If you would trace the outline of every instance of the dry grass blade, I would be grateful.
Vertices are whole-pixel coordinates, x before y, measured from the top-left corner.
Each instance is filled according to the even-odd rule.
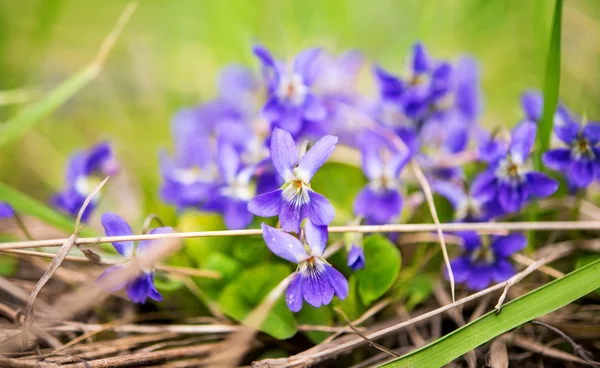
[[[570,254],[573,250],[573,244],[568,243],[559,243],[552,247],[555,251],[550,253],[546,256],[539,259],[520,272],[515,275],[508,280],[504,289],[495,307],[496,312],[500,313],[505,299],[511,286],[519,282],[524,278],[542,266],[566,255]]]
[[[175,266],[171,266],[160,264],[154,266],[156,270],[180,275],[214,279],[221,279],[221,274],[217,271]],[[2,252],[13,254],[36,257],[49,258],[55,258],[59,254],[21,250],[3,250]],[[86,257],[66,256],[64,260],[66,261],[79,262],[90,262],[90,259]],[[115,265],[120,264],[123,262],[116,260],[101,260],[93,263],[100,265]]]
[[[488,365],[493,368],[508,368],[509,366],[508,354],[505,342],[500,338],[494,340],[494,341],[491,345],[488,358],[489,359]]]
[[[447,272],[451,290],[452,303],[455,301],[455,287],[454,276],[451,267],[448,253],[443,232],[441,226],[433,198],[431,188],[422,170],[416,161],[414,160],[410,163],[415,176],[419,182],[425,195],[434,223],[436,226],[436,230],[439,240]]]
[[[29,297],[25,310],[25,315],[23,324],[22,341],[22,346],[24,350],[26,348],[29,335],[29,331],[33,322],[33,306],[38,295],[41,290],[52,277],[70,251],[81,229],[81,218],[83,215],[93,197],[97,194],[107,181],[109,177],[107,177],[102,181],[96,187],[88,196],[81,207],[76,220],[74,232],[63,245],[55,258],[53,258],[48,269],[40,279]]]
[[[332,226],[328,228],[329,233],[429,233],[439,229],[445,232],[468,231],[473,231],[483,234],[504,234],[508,231],[522,231],[589,230],[597,231],[600,227],[600,221],[541,221],[537,222],[496,222],[466,223],[416,224],[357,225],[347,226]],[[97,244],[128,241],[171,239],[242,236],[257,236],[262,235],[262,229],[246,229],[242,230],[228,230],[172,233],[166,234],[147,234],[123,236],[83,238],[78,238],[75,244]],[[0,243],[0,250],[27,248],[61,246],[67,239],[56,239]],[[600,239],[594,239],[600,243]]]

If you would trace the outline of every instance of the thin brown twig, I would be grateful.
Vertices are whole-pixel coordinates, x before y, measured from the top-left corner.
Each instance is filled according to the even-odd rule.
[[[535,321],[531,321],[532,324],[539,325],[549,329],[555,333],[559,335],[570,344],[573,349],[573,351],[576,355],[580,357],[589,363],[600,367],[600,363],[592,360],[590,352],[586,351],[582,346],[578,344],[570,337],[565,333],[559,329],[551,325],[547,324],[543,322],[534,320]]]
[[[154,267],[157,270],[169,273],[173,273],[188,276],[216,279],[220,279],[222,275],[218,272],[213,270],[208,270],[196,269],[187,267],[173,266],[159,264]],[[43,252],[20,250],[4,250],[0,252],[36,257],[49,258],[55,258],[58,254]],[[91,262],[88,257],[66,256],[64,260],[66,261],[79,262]],[[117,265],[124,262],[117,260],[110,260],[104,259],[97,262],[92,262],[99,265]]]
[[[341,308],[337,307],[333,307],[334,311],[340,315],[345,322],[352,331],[362,338],[369,344],[379,350],[391,356],[399,358],[400,355],[384,346],[377,343],[370,339],[355,327]]]
[[[352,322],[353,325],[357,325],[361,324],[368,319],[380,311],[387,306],[392,302],[392,298],[386,298],[373,305],[358,318]],[[343,333],[350,331],[347,327],[342,331],[336,332],[323,341],[320,345],[325,344],[330,342],[339,336]]]
[[[547,266],[541,266],[538,270],[543,273],[554,278],[562,278],[565,274],[551,267]],[[520,253],[515,253],[511,258],[518,263],[523,264],[521,265],[529,266],[536,261]]]
[[[600,221],[541,221],[539,222],[505,222],[457,223],[440,223],[439,228],[444,232],[467,231],[475,231],[481,233],[490,233],[495,234],[499,232],[514,231],[527,231],[534,230],[538,231],[569,230],[593,230],[598,231],[600,227]],[[146,234],[122,236],[82,238],[77,238],[75,244],[98,244],[127,241],[197,238],[232,236],[255,236],[262,235],[262,229],[245,229],[240,230],[203,231],[197,232],[180,232],[164,234]],[[398,224],[374,225],[330,226],[328,229],[329,233],[429,233],[438,230],[436,224]],[[67,239],[56,239],[16,242],[9,242],[0,244],[0,250],[27,248],[61,246]]]

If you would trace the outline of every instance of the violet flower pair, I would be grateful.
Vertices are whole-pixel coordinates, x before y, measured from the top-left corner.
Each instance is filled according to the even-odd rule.
[[[162,301],[163,297],[157,290],[154,284],[154,270],[148,269],[142,271],[139,275],[132,280],[117,286],[109,291],[116,291],[125,287],[129,298],[135,303],[145,303],[148,298],[157,301]],[[124,236],[133,235],[131,227],[124,219],[117,215],[112,213],[103,213],[101,220],[107,236]],[[158,241],[154,240],[142,240],[137,245],[132,241],[113,242],[112,244],[118,253],[129,260],[149,250]],[[117,265],[108,268],[99,276],[98,280],[120,270],[124,265]],[[165,234],[174,232],[171,227],[159,227],[150,231],[150,234]]]

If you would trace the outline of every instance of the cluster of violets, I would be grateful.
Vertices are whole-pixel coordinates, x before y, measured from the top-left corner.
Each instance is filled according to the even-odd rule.
[[[363,173],[369,182],[354,199],[354,223],[383,224],[398,222],[403,209],[405,187],[399,178],[406,165],[413,159],[423,168],[433,189],[452,204],[456,222],[492,221],[506,215],[517,213],[533,199],[547,197],[557,190],[559,182],[533,169],[530,158],[543,108],[542,95],[530,90],[522,96],[523,118],[508,135],[500,131],[490,132],[478,124],[481,107],[478,65],[470,57],[463,57],[454,62],[432,58],[421,43],[416,43],[403,75],[397,75],[378,65],[372,67],[372,76],[378,93],[368,97],[358,92],[357,79],[366,62],[359,51],[350,51],[337,57],[317,48],[305,50],[291,60],[277,60],[264,46],[255,46],[253,51],[261,65],[260,75],[237,64],[223,69],[218,80],[218,97],[201,105],[178,112],[172,121],[173,153],[160,152],[161,199],[181,210],[191,209],[221,213],[228,229],[242,229],[249,226],[254,217],[278,217],[280,229],[262,223],[264,242],[275,255],[299,265],[285,296],[291,311],[300,311],[303,299],[315,307],[329,304],[335,294],[342,300],[348,293],[348,281],[326,261],[323,254],[328,238],[327,227],[334,219],[335,211],[329,200],[311,188],[311,179],[340,143],[361,153]],[[571,192],[583,190],[600,177],[600,124],[583,122],[560,104],[554,118],[554,134],[561,144],[542,155],[544,166],[561,172]],[[520,234],[486,237],[469,231],[456,233],[463,241],[462,254],[451,262],[455,279],[475,291],[507,279],[516,272],[507,258],[525,247],[526,239]],[[65,189],[53,198],[52,204],[75,216],[97,179],[116,172],[118,167],[109,143],[102,143],[88,151],[75,154],[68,165]],[[149,270],[125,286],[133,302],[162,299],[153,284],[154,273]],[[355,236],[347,242],[348,266],[354,271],[366,265],[361,237]],[[475,161],[486,168],[469,181],[460,166],[447,159],[476,151]],[[131,229],[124,220],[114,214],[104,214],[102,221],[108,235],[131,235]],[[149,246],[151,242],[142,242],[135,248],[133,242],[113,243],[120,255],[131,258]],[[93,202],[84,215],[84,221],[93,209]],[[158,228],[154,232],[167,232],[171,228]]]

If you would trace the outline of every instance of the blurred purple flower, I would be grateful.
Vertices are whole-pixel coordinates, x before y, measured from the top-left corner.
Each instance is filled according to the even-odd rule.
[[[225,225],[230,229],[242,229],[247,227],[252,220],[253,215],[248,209],[248,202],[254,197],[255,191],[251,181],[256,170],[256,166],[248,166],[244,167],[241,162],[239,153],[235,150],[233,146],[227,142],[220,142],[219,144],[217,160],[221,178],[225,182],[216,191],[208,206],[223,213]]]
[[[321,226],[327,225],[333,220],[335,213],[333,206],[325,197],[311,189],[310,182],[315,173],[325,162],[335,148],[337,141],[337,137],[331,136],[326,136],[317,141],[299,161],[297,150],[291,134],[276,127],[273,131],[270,143],[271,159],[276,170],[285,182],[281,188],[270,192],[259,195],[251,200],[248,205],[248,210],[258,216],[269,217],[278,215],[282,227],[285,231],[298,233],[300,229],[300,224],[303,219],[308,217],[314,224]]]
[[[600,123],[590,123],[582,126],[564,111],[561,115],[563,119],[555,119],[554,131],[558,138],[569,147],[552,149],[544,153],[543,157],[543,161],[545,165],[564,174],[570,186],[577,188],[584,188],[590,185],[595,179],[600,177],[600,147],[597,146],[600,141]]]
[[[481,192],[474,195],[472,188],[467,192],[464,187],[449,181],[437,181],[432,184],[433,190],[447,199],[451,204],[455,212],[455,220],[461,222],[486,222],[503,214],[502,210],[493,196],[490,196],[491,192]],[[476,180],[472,185],[478,188],[479,184]]]
[[[88,195],[93,191],[100,180],[106,176],[111,176],[116,174],[119,170],[119,166],[113,154],[112,148],[108,142],[103,142],[93,147],[87,151],[80,151],[73,154],[70,158],[66,173],[66,179],[65,188],[60,192],[54,195],[51,200],[52,204],[72,216],[76,216]],[[98,194],[92,200],[82,215],[82,221],[86,222],[91,214],[99,198]]]
[[[513,234],[505,236],[491,236],[491,241],[489,244],[483,241],[480,235],[474,232],[467,231],[454,233],[463,239],[463,243],[464,253],[460,256],[451,261],[451,268],[456,283],[466,283],[468,289],[473,290],[481,290],[487,287],[493,282],[499,283],[507,280],[515,274],[515,270],[508,258],[515,253],[525,248],[527,241],[524,235],[518,234]]]
[[[557,190],[558,183],[543,173],[532,171],[528,165],[527,160],[535,140],[537,128],[534,122],[525,121],[513,129],[511,142],[508,150],[487,169],[476,178],[471,189],[471,195],[492,198],[496,197],[501,208],[507,213],[513,213],[519,211],[528,200],[533,197],[539,198],[549,196]]]
[[[148,298],[158,301],[162,301],[163,297],[156,289],[154,282],[154,270],[144,270],[142,273],[132,280],[107,291],[116,291],[126,287],[128,297],[135,303],[139,303],[144,304]],[[124,219],[113,213],[103,213],[101,220],[107,236],[124,236],[133,235],[132,229]],[[156,240],[143,240],[138,243],[136,248],[133,241],[114,242],[112,243],[118,253],[130,260],[137,255],[141,255],[153,246]],[[98,281],[122,268],[124,265],[116,265],[107,269],[99,276]],[[160,227],[152,230],[149,234],[165,234],[174,232],[171,227]]]
[[[362,167],[363,171],[369,180],[369,183],[360,191],[355,200],[353,208],[356,215],[364,217],[369,224],[385,224],[396,218],[400,215],[403,204],[403,200],[400,188],[399,177],[401,171],[410,159],[410,155],[400,153],[385,149],[369,139],[365,139],[361,148],[362,160]]]
[[[286,292],[286,302],[291,312],[297,312],[302,309],[303,299],[312,306],[317,307],[330,304],[335,294],[342,300],[348,296],[349,287],[348,282],[342,274],[331,266],[322,256],[327,244],[328,235],[326,227],[314,225],[311,221],[306,221],[304,228],[304,237],[303,241],[281,230],[262,223],[263,237],[268,248],[276,255],[291,262],[298,264],[297,274],[292,280]]]
[[[327,109],[322,100],[312,92],[311,87],[315,81],[319,71],[317,60],[321,50],[317,48],[312,48],[304,51],[297,55],[292,64],[288,66],[281,62],[275,60],[267,49],[262,46],[255,46],[253,50],[255,55],[259,58],[262,64],[268,90],[268,100],[263,109],[263,116],[272,123],[272,126],[286,130],[295,137],[299,136],[305,128],[306,124],[323,122],[327,117]]]
[[[160,189],[160,196],[164,202],[175,205],[179,209],[194,207],[203,207],[216,188],[214,183],[218,173],[214,162],[215,148],[206,126],[202,124],[202,119],[198,121],[197,112],[190,110],[183,110],[176,114],[172,123],[172,132],[175,143],[174,157],[169,157],[165,151],[160,153],[160,165],[163,182]]]
[[[352,244],[350,249],[348,253],[347,262],[347,266],[354,271],[361,269],[365,267],[365,260],[364,249],[360,246]]]
[[[12,207],[8,203],[0,201],[0,219],[4,218],[13,217],[14,215],[14,211]]]

